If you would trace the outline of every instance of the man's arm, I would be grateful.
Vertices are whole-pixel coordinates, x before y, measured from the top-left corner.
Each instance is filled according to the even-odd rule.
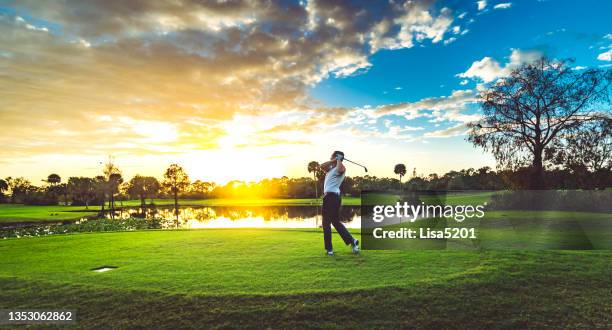
[[[337,173],[340,175],[344,174],[344,173],[346,169],[342,162],[342,160],[337,160],[337,166],[336,164],[337,169]]]
[[[337,162],[336,160],[333,160],[325,162],[320,165],[321,169],[323,169],[323,171],[328,172],[333,166],[333,164]]]
[[[340,175],[344,173],[346,169],[342,162],[342,160],[330,160],[320,165],[322,169],[326,172],[327,172],[332,169],[334,164],[336,165],[338,174]]]

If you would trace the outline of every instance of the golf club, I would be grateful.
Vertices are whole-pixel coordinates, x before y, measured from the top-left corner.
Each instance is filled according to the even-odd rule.
[[[364,166],[358,163],[352,161],[346,158],[343,158],[343,160],[347,161],[356,165],[363,167],[366,173],[368,172],[367,168]]]

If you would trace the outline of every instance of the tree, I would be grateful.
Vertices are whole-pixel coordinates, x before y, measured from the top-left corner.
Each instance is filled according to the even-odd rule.
[[[589,122],[579,129],[568,130],[569,137],[556,144],[551,150],[554,154],[550,156],[556,164],[563,165],[570,169],[582,166],[588,170],[594,172],[601,170],[608,170],[612,169],[612,118],[603,118],[602,120]]]
[[[48,175],[47,179],[44,181],[51,185],[56,185],[60,183],[61,181],[61,177],[57,174],[53,173],[53,174]]]
[[[591,189],[595,187],[604,188],[606,187],[604,183],[610,181],[612,166],[612,118],[603,118],[602,120],[587,122],[579,129],[569,129],[566,134],[570,136],[559,141],[550,148],[551,155],[547,156],[553,159],[554,164],[564,166],[573,173],[578,180],[581,187]],[[589,173],[595,173],[595,176],[590,176]]]
[[[0,179],[0,202],[3,201],[4,201],[4,193],[9,190],[9,186],[6,180]]]
[[[164,180],[162,185],[172,193],[174,197],[175,214],[178,222],[179,209],[178,211],[178,193],[186,189],[189,185],[189,178],[187,174],[182,167],[176,164],[171,164],[164,174]]]
[[[129,182],[127,191],[130,195],[139,197],[141,201],[141,206],[145,207],[146,203],[146,198],[149,197],[152,199],[158,192],[160,188],[160,184],[156,178],[148,176],[135,175]]]
[[[210,182],[204,182],[200,180],[197,180],[192,183],[191,184],[188,190],[189,190],[189,197],[192,198],[206,198],[208,197],[210,192],[214,189],[215,185],[214,183]]]
[[[586,122],[601,119],[601,112],[595,111],[593,107],[606,103],[609,99],[610,82],[612,81],[612,70],[590,69],[580,71],[574,70],[566,63],[570,61],[554,61],[542,58],[532,63],[525,64],[512,71],[508,77],[499,80],[491,85],[481,93],[481,104],[484,116],[480,122],[469,124],[468,141],[479,147],[492,152],[501,168],[514,169],[524,166],[531,166],[530,189],[544,189],[543,174],[546,160],[544,156],[550,153],[549,148],[564,138],[572,138],[566,133],[570,130],[580,130]]]
[[[67,190],[71,196],[73,205],[85,205],[87,210],[90,202],[95,196],[94,184],[94,180],[90,178],[84,177],[70,177],[67,183]]]
[[[15,178],[9,177],[5,179],[11,192],[11,203],[23,202],[25,198],[28,191],[35,189],[35,188],[30,181],[22,177]]]
[[[318,173],[321,172],[321,168],[319,163],[315,161],[312,161],[308,163],[308,173],[312,173],[315,187],[315,198],[318,198],[318,181],[317,176],[318,178]]]
[[[394,168],[394,173],[398,175],[399,177],[399,183],[400,193],[402,189],[401,180],[402,178],[406,173],[407,172],[406,167],[404,164],[396,164]]]
[[[68,205],[68,196],[69,190],[68,192],[68,187],[67,183],[61,183],[57,186],[59,194],[63,195],[64,199],[64,205]]]
[[[123,181],[123,179],[121,173],[113,173],[109,175],[108,179],[108,183],[109,201],[111,213],[111,217],[114,217],[115,203],[115,196],[119,191],[119,187]]]
[[[106,196],[108,189],[108,180],[102,175],[97,175],[93,180],[93,192],[96,199],[99,200],[101,208],[100,211],[100,215],[103,215],[105,211],[105,206]]]
[[[61,177],[57,174],[53,173],[53,174],[48,175],[47,179],[42,181],[47,182],[48,186],[46,188],[46,192],[51,199],[53,200],[57,200],[59,195],[62,194],[63,190],[61,184],[60,186],[61,181]]]

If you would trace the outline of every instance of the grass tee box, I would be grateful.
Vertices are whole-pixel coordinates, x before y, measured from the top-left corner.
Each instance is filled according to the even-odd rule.
[[[395,192],[362,192],[361,221],[361,231],[363,238],[363,249],[397,249],[420,250],[456,249],[462,250],[501,249],[564,249],[571,250],[612,249],[612,212],[596,212],[574,211],[565,204],[565,210],[553,210],[560,207],[556,192],[503,192],[493,193],[472,192],[447,194],[443,192],[405,193],[401,196]],[[602,192],[594,198],[590,192],[573,196],[588,204],[589,200],[594,203],[598,201],[590,199],[610,198],[610,192]],[[577,209],[585,209],[584,205],[576,205]]]
[[[210,230],[145,231],[44,236],[35,238],[0,240],[0,309],[13,308],[68,309],[78,310],[78,327],[130,327],[175,328],[209,327],[288,328],[320,327],[377,328],[385,327],[402,328],[456,328],[458,324],[466,328],[543,328],[551,325],[574,328],[610,328],[612,284],[609,279],[611,253],[606,251],[487,251],[480,253],[461,251],[364,251],[359,255],[340,251],[331,259],[321,251],[322,237],[320,230],[218,229]],[[107,272],[95,272],[91,269],[107,266],[118,267]]]

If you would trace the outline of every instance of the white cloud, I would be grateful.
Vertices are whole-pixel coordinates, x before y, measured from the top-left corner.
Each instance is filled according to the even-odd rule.
[[[433,44],[442,41],[445,33],[449,28],[453,21],[450,9],[446,8],[442,8],[438,16],[434,17],[426,10],[419,11],[415,10],[409,11],[404,15],[395,20],[395,23],[399,24],[401,27],[398,37],[398,41],[399,45],[408,45],[412,46],[413,42],[412,43],[413,38],[420,42],[430,38]]]
[[[497,9],[507,9],[511,7],[512,5],[512,3],[501,3],[496,5],[492,8]]]
[[[542,53],[534,50],[524,51],[517,49],[513,49],[508,62],[505,66],[502,67],[499,62],[490,57],[485,57],[478,61],[473,62],[469,69],[466,71],[457,75],[458,77],[467,78],[480,79],[485,82],[490,82],[495,80],[500,77],[508,75],[513,70],[523,64],[533,62],[542,57]]]
[[[49,32],[48,28],[44,27],[38,27],[31,24],[27,22],[21,16],[17,16],[16,15],[15,20],[19,26],[20,25],[23,26],[29,30],[44,32]]]
[[[78,41],[80,45],[86,48],[90,48],[91,47],[91,43],[84,39],[79,39],[79,41]]]
[[[473,62],[469,69],[465,72],[458,75],[458,77],[465,78],[480,78],[485,82],[489,82],[494,80],[502,74],[503,70],[498,62],[490,57],[485,57],[481,60]]]
[[[598,55],[597,58],[598,60],[603,61],[612,61],[612,49],[609,49],[609,50],[605,52]]]
[[[467,133],[467,128],[465,123],[462,123],[448,128],[436,131],[426,133],[422,136],[426,137],[435,138],[444,138],[463,135]]]
[[[487,1],[485,0],[481,0],[476,2],[478,10],[480,11],[485,9],[487,5]]]
[[[463,86],[464,85],[466,85],[469,81],[467,79],[463,79],[465,80],[462,80],[459,84]]]
[[[467,105],[471,103],[477,102],[477,97],[473,90],[459,90],[453,91],[451,95],[436,97],[422,99],[416,102],[407,102],[395,104],[384,105],[367,111],[363,111],[363,114],[369,117],[378,118],[389,115],[394,115],[402,117],[407,120],[411,120],[419,118],[430,118],[432,122],[452,121],[459,122],[469,122],[479,119],[480,115],[470,115],[463,113]]]

